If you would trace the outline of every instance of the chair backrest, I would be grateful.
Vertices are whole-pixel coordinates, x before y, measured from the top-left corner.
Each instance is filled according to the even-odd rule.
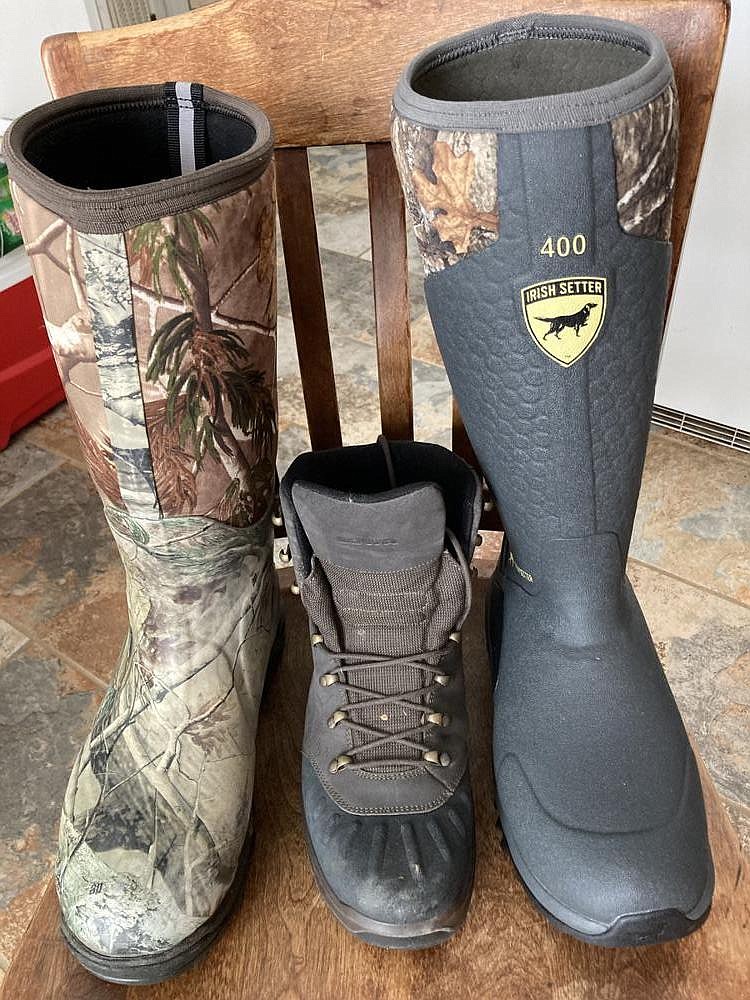
[[[404,63],[426,45],[463,30],[509,16],[532,12],[540,6],[539,0],[325,0],[222,0],[188,14],[108,31],[53,36],[45,41],[42,53],[46,74],[55,97],[93,88],[191,78],[251,100],[263,107],[273,123],[277,144],[278,203],[291,306],[312,448],[332,447],[342,442],[306,147],[364,142],[367,154],[380,406],[383,432],[397,440],[414,436],[404,203],[388,142],[391,93]],[[729,16],[728,0],[563,0],[552,5],[557,13],[589,13],[643,24],[663,37],[674,66],[681,106],[681,141],[673,220],[673,273],[678,263],[723,52]],[[455,406],[453,440],[456,451],[475,461]]]

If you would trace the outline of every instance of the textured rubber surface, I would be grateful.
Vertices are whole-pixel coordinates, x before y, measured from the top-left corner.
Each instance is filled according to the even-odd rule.
[[[706,889],[694,913],[688,915],[674,908],[642,913],[629,914],[618,918],[608,929],[597,934],[587,934],[561,919],[534,894],[513,854],[513,847],[498,818],[497,826],[499,834],[524,889],[533,905],[556,929],[586,943],[604,947],[636,947],[674,940],[687,936],[702,926],[710,913],[714,878],[709,878]],[[499,661],[499,635],[502,624],[502,591],[496,590],[494,605],[487,599],[485,606],[485,623],[486,639],[491,662],[496,668]],[[496,799],[496,808],[499,816],[500,810]]]
[[[616,533],[623,553],[627,551],[640,481],[654,389],[671,252],[670,244],[625,234],[618,224],[611,131],[607,125],[549,133],[502,136],[498,143],[499,239],[486,249],[426,278],[425,291],[441,352],[470,437],[502,513],[517,564],[535,578],[548,539],[558,537],[582,537],[599,531]],[[590,275],[607,281],[607,304],[602,328],[590,349],[573,365],[565,368],[550,359],[528,333],[521,305],[521,289],[536,282]],[[590,234],[585,253],[550,261],[538,252],[550,232]],[[529,581],[515,572],[511,575],[523,586]]]
[[[382,938],[418,936],[456,926],[472,892],[475,863],[475,834],[471,787],[467,775],[447,802],[428,812],[351,814],[341,809],[322,786],[308,759],[303,757],[301,782],[304,826],[317,879],[327,899],[329,894],[338,902],[337,915],[348,914],[351,919],[340,918],[356,934],[365,926]]]
[[[711,903],[710,898],[702,916],[692,921],[678,910],[672,909],[639,914],[626,915],[618,919],[609,930],[598,935],[586,935],[559,921],[530,894],[535,906],[557,929],[586,943],[602,947],[637,947],[663,943],[685,937],[697,930],[705,921],[710,911]]]
[[[219,907],[213,915],[190,936],[171,949],[148,956],[107,957],[85,946],[67,927],[62,916],[60,922],[61,932],[70,951],[84,968],[102,980],[118,984],[147,985],[162,982],[181,973],[203,958],[232,916],[241,900],[251,858],[254,835],[251,817],[234,878]],[[277,667],[283,653],[285,629],[283,618],[279,623],[267,665],[266,676]]]

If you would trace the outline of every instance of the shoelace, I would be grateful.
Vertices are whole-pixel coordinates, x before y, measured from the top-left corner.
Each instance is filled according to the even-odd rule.
[[[379,757],[375,760],[361,759],[366,752],[391,743],[417,750],[423,763],[446,766],[452,762],[449,753],[428,747],[429,737],[450,724],[450,717],[427,703],[427,697],[450,683],[452,675],[441,670],[440,664],[460,640],[460,631],[469,613],[471,590],[471,572],[465,555],[453,531],[445,529],[462,571],[467,598],[465,610],[447,643],[439,649],[396,657],[360,653],[334,652],[325,647],[325,653],[337,665],[319,677],[322,686],[339,685],[349,694],[356,696],[359,700],[347,702],[336,709],[328,719],[330,729],[342,725],[348,729],[373,737],[330,761],[329,770],[333,774],[345,769],[359,769],[374,766],[416,766],[420,759],[402,756]],[[407,666],[416,667],[428,683],[419,687],[387,695],[363,682],[353,683],[351,674],[367,677],[367,671]],[[375,706],[395,706],[419,714],[419,722],[393,733],[384,731],[357,721],[356,713]],[[323,637],[316,632],[312,639],[314,646],[324,646]]]

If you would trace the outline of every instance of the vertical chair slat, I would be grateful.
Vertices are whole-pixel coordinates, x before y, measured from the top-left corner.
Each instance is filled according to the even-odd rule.
[[[375,310],[377,354],[382,430],[387,437],[400,440],[413,439],[413,402],[406,235],[405,206],[395,163],[389,143],[368,143],[366,146]]]
[[[480,465],[469,438],[456,401],[454,397],[452,407],[453,420],[452,433],[452,449],[476,470],[483,482],[483,495],[484,507],[479,527],[485,530],[502,530],[502,523],[496,505],[484,480]]]
[[[276,150],[278,206],[291,307],[306,411],[311,443],[314,450],[341,446],[341,431],[315,220],[307,148],[283,148]]]

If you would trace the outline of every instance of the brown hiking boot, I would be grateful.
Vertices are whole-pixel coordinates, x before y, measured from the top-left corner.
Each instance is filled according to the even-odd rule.
[[[474,819],[467,760],[467,732],[460,631],[470,609],[471,581],[469,568],[480,512],[480,487],[474,472],[460,459],[439,446],[404,442],[389,445],[382,438],[378,445],[346,448],[299,456],[282,482],[281,495],[301,597],[311,619],[313,674],[308,700],[302,770],[302,798],[311,860],[320,888],[337,917],[350,931],[370,943],[393,948],[421,948],[438,944],[451,936],[464,920],[472,890],[474,867]]]

